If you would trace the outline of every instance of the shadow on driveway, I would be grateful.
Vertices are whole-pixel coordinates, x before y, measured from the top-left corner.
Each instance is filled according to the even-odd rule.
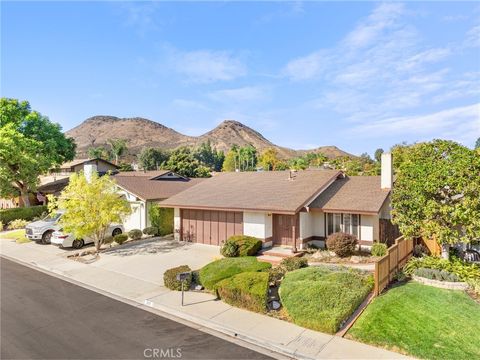
[[[128,243],[109,249],[104,250],[103,253],[105,254],[117,256],[145,255],[161,253],[168,253],[174,251],[187,251],[192,247],[192,243],[181,242],[174,240],[170,237],[166,238],[161,238],[157,237],[151,239],[141,240]]]

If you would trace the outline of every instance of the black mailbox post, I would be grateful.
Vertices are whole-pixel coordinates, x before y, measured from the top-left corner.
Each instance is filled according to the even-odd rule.
[[[184,272],[177,274],[177,275],[176,279],[181,282],[182,286],[181,285],[182,290],[182,294],[181,303],[183,307],[184,305],[184,286],[185,282],[191,275],[191,273],[189,272]]]

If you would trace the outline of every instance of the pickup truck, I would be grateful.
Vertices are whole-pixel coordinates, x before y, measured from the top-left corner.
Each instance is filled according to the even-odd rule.
[[[25,229],[26,231],[26,237],[31,240],[45,244],[50,244],[51,239],[53,232],[59,229],[58,223],[59,219],[63,216],[64,212],[62,211],[58,211],[55,213],[49,215],[43,219],[28,224]]]

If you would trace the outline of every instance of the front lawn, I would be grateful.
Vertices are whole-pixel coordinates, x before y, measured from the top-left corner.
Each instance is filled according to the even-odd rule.
[[[217,283],[224,279],[229,278],[237,274],[245,272],[254,272],[266,270],[272,267],[270,263],[260,262],[254,257],[239,257],[237,258],[225,258],[210,263],[203,267],[199,272],[199,280],[204,287],[209,290],[214,290]]]
[[[463,292],[436,288],[416,283],[410,282],[404,285],[393,288],[373,301],[367,308],[348,333],[351,338],[364,342],[403,352],[416,357],[430,359],[480,359],[480,305],[475,302]]]
[[[25,236],[25,229],[19,229],[7,233],[1,234],[0,235],[0,239],[10,239],[14,240],[18,243],[27,243],[31,241]]]
[[[358,307],[372,290],[373,284],[372,276],[359,271],[342,267],[338,268],[333,268],[325,266],[319,266],[300,269],[286,274],[280,286],[279,292],[282,303],[287,313],[297,325],[319,331],[334,333],[339,330],[342,324]]]

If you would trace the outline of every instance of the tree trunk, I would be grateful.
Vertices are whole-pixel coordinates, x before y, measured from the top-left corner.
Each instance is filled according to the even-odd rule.
[[[21,190],[21,197],[23,201],[24,205],[24,207],[30,207],[30,202],[28,190],[26,187],[22,187]]]
[[[443,259],[449,259],[449,256],[450,244],[442,244],[441,246],[442,252],[441,254]]]

